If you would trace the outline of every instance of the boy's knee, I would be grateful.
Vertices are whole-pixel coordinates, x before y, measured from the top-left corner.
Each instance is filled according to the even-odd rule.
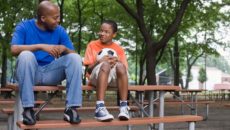
[[[117,63],[116,66],[116,72],[119,74],[126,74],[126,69],[125,65],[121,63]]]
[[[105,72],[110,72],[111,67],[109,63],[107,62],[103,62],[100,68],[100,71]]]

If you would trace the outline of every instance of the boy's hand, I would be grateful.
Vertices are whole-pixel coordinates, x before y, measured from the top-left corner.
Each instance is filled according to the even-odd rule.
[[[118,57],[110,56],[107,55],[103,57],[99,60],[99,63],[105,61],[110,63],[111,67],[112,68],[118,61]]]

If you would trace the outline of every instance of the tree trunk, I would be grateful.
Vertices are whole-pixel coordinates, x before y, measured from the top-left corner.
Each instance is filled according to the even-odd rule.
[[[78,18],[79,28],[78,35],[77,50],[78,54],[82,53],[81,52],[82,37],[82,25],[83,27],[82,22],[82,12],[80,2],[81,1],[77,0],[77,4]]]
[[[146,69],[147,79],[147,83],[150,85],[156,85],[156,74],[155,76],[156,70],[155,72],[156,66],[156,58],[157,52],[155,51],[151,51],[153,50],[152,47],[149,47],[147,51],[146,64]]]
[[[3,44],[2,49],[2,69],[1,67],[2,71],[1,82],[1,87],[5,87],[6,86],[7,76],[7,49],[5,45],[3,45],[7,43],[3,43],[2,46]]]
[[[64,8],[63,10],[64,4],[64,0],[58,1],[60,0],[57,0],[58,5],[60,9],[60,24],[64,23],[63,22],[63,16]]]
[[[147,80],[147,84],[150,85],[156,85],[156,70],[155,72],[156,68],[156,64],[157,66],[156,60],[157,52],[155,51],[152,52],[153,48],[152,50],[152,46],[151,47],[147,47],[146,63],[146,68]],[[150,93],[149,91],[145,93],[145,98],[146,100],[149,99]],[[156,95],[157,94],[154,94],[154,98]],[[153,44],[149,44],[151,45]]]
[[[174,84],[175,86],[179,86],[180,77],[179,66],[180,68],[179,64],[180,66],[179,59],[179,47],[178,40],[177,36],[175,36],[174,49],[174,66],[175,64],[174,73]],[[179,92],[176,92],[175,93],[178,97],[179,95],[180,97]]]
[[[178,39],[176,35],[175,40],[174,44],[175,42],[174,47],[174,62],[175,66],[174,75],[174,85],[177,85],[178,87],[179,83],[180,74],[179,70],[180,66],[178,65],[180,65],[179,60],[179,48]]]
[[[185,89],[188,89],[189,85],[191,72],[191,67],[193,66],[187,65],[188,66],[186,78]]]

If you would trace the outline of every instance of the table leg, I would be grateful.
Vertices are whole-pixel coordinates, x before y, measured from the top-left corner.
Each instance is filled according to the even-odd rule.
[[[9,113],[8,118],[7,130],[12,130],[13,117],[14,116],[10,114]]]
[[[154,97],[154,93],[155,92],[151,91],[149,97],[149,117],[153,117],[154,115],[154,110],[153,103]],[[152,130],[154,126],[152,123],[149,127],[149,130]]]
[[[21,130],[17,127],[16,122],[18,121],[22,121],[23,120],[22,115],[23,110],[21,101],[20,96],[20,95],[17,91],[16,94],[16,101],[14,107],[14,111],[13,122],[12,126],[13,130]]]
[[[195,130],[195,122],[189,122],[189,130]]]
[[[159,109],[159,115],[160,117],[164,117],[164,94],[165,92],[164,91],[160,91],[159,93],[160,99],[160,109],[159,107],[160,111]],[[160,123],[159,126],[159,130],[164,130],[164,123]]]
[[[194,99],[195,97],[195,113],[197,116],[197,93],[196,91],[194,97],[195,95]]]
[[[144,108],[144,100],[143,93],[142,92],[138,92],[139,94],[139,101],[141,104],[141,108]],[[141,114],[141,117],[144,117],[144,112],[142,110]]]
[[[195,107],[194,100],[195,102],[193,92],[191,92],[191,114],[194,115],[195,113]]]

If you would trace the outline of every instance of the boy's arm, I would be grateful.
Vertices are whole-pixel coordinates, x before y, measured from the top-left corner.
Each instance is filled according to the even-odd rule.
[[[87,70],[88,73],[91,74],[93,69],[101,62],[97,61],[93,64],[89,65],[86,66]]]

